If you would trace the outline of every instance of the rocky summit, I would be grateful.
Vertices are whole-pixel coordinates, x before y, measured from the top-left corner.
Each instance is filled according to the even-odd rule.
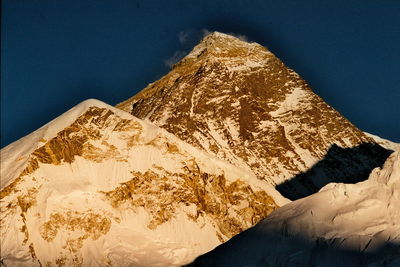
[[[381,166],[391,152],[382,146],[398,149],[399,145],[362,132],[316,95],[299,76],[264,47],[221,33],[212,33],[205,38],[165,76],[115,108],[97,100],[84,101],[37,130],[1,150],[0,230],[1,252],[0,264],[6,266],[179,266],[186,264],[260,222],[284,234],[284,239],[294,231],[309,239],[317,236],[336,243],[335,235],[340,236],[340,242],[368,249],[383,238],[398,241],[398,227],[392,225],[398,218],[394,203],[398,203],[398,182],[373,183],[374,189],[369,189],[370,182],[364,182],[373,168]],[[346,241],[348,237],[337,233],[354,221],[359,212],[363,219],[353,228],[361,231],[361,243]],[[398,181],[398,156],[392,156],[386,165],[394,172],[391,181]],[[375,216],[364,216],[363,209],[370,205]],[[272,265],[278,265],[290,256],[283,251],[281,257]],[[309,225],[317,225],[323,233],[310,231]],[[370,191],[376,198],[365,201]],[[379,221],[379,214],[384,214],[387,221]],[[385,178],[376,171],[371,177]],[[338,228],[325,227],[333,222]],[[297,228],[297,217],[303,219]],[[359,183],[346,186],[341,183]]]
[[[241,168],[251,171],[259,178],[277,187],[284,196],[294,199],[314,193],[329,182],[347,182],[346,177],[357,177],[365,180],[373,168],[381,166],[390,153],[375,143],[375,141],[353,125],[312,91],[301,77],[283,64],[280,60],[264,47],[256,43],[249,43],[232,36],[216,32],[207,36],[185,58],[175,65],[169,73],[117,107],[122,109],[140,118],[149,120],[185,141]],[[318,177],[305,173],[297,187],[285,183],[332,154],[336,147],[343,149],[344,153],[336,153],[335,158],[341,157],[337,162],[336,166],[348,165],[348,168],[336,168],[332,163],[318,169]],[[365,143],[371,143],[354,153],[350,153],[352,148]],[[355,159],[359,163],[355,168],[351,168]]]

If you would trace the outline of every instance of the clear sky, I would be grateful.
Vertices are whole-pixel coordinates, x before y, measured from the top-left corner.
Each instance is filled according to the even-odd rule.
[[[395,141],[400,141],[400,0],[265,0],[187,1],[79,0],[3,0],[1,24],[1,147],[33,131],[87,98],[96,98],[113,105],[123,101],[168,72],[171,61],[187,52],[200,40],[203,30],[240,34],[267,47],[306,80],[314,91],[361,129]]]

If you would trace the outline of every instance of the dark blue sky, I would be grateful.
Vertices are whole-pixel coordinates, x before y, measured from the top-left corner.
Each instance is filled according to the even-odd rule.
[[[267,47],[309,82],[314,91],[361,129],[395,141],[400,141],[400,0],[324,0],[194,1],[59,0],[2,0],[1,48],[1,147],[20,138],[41,126],[87,98],[96,98],[113,105],[133,95],[147,85],[168,72],[166,61],[178,51],[187,51],[200,40],[203,29],[241,34]],[[186,36],[184,44],[179,39],[179,33]]]

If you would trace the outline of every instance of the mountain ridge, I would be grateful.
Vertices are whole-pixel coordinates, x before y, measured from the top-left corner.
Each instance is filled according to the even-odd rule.
[[[365,134],[327,104],[311,90],[305,81],[264,47],[256,43],[247,43],[235,37],[220,33],[212,33],[206,37],[164,77],[148,86],[134,96],[116,106],[140,118],[149,120],[189,143],[235,165],[253,172],[259,179],[263,179],[275,186],[306,170],[324,157],[330,147],[334,144],[347,148],[364,143],[376,143],[373,139]],[[381,159],[371,158],[364,167],[371,171]],[[328,179],[337,180],[327,173]]]
[[[350,182],[348,177],[357,177],[380,165],[387,156],[387,152],[311,91],[307,83],[265,48],[255,43],[249,43],[219,32],[208,36],[188,55],[174,66],[171,72],[130,99],[114,107],[93,99],[84,101],[31,134],[2,149],[0,205],[1,209],[1,263],[25,266],[40,266],[44,265],[71,266],[93,265],[98,266],[176,266],[185,264],[255,224],[279,208],[291,202],[279,193],[275,187],[304,172],[308,172],[299,178],[305,196],[315,192],[315,188],[340,179],[339,174],[346,178],[341,182]],[[326,156],[333,163],[313,171]],[[360,165],[352,170],[342,166]],[[377,140],[383,144],[392,146],[387,142]],[[367,149],[354,149],[363,145]]]
[[[326,186],[317,193],[305,198],[290,203],[273,213],[254,227],[240,234],[208,253],[199,257],[191,266],[216,266],[249,265],[276,266],[280,265],[295,266],[329,266],[337,264],[339,258],[341,266],[398,266],[400,246],[400,227],[398,223],[400,214],[397,208],[400,204],[400,153],[396,150],[386,161],[383,167],[374,169],[367,180],[354,184],[333,183]]]
[[[211,249],[259,221],[279,206],[288,202],[273,187],[261,182],[251,174],[216,158],[185,143],[166,131],[148,122],[142,121],[123,111],[96,100],[89,100],[78,105],[21,141],[2,151],[2,175],[11,173],[9,181],[2,185],[0,193],[2,262],[6,264],[18,264],[22,266],[37,266],[52,264],[61,266],[104,265],[126,266],[133,263],[140,266],[159,265],[178,266],[189,262],[199,255]],[[21,172],[10,171],[17,169]]]

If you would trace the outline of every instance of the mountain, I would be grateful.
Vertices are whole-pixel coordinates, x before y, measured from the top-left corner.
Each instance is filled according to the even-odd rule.
[[[382,169],[375,168],[367,180],[356,184],[330,184],[314,195],[292,202],[274,212],[254,227],[236,236],[211,252],[196,259],[192,266],[335,266],[400,266],[400,260],[400,165],[400,155],[398,150],[388,158]]]
[[[382,165],[391,152],[377,144],[390,144],[377,139],[378,143],[354,126],[311,91],[303,80],[265,48],[257,44],[244,42],[234,37],[219,33],[209,35],[165,76],[116,108],[96,100],[85,101],[36,131],[1,150],[0,232],[1,240],[1,264],[11,266],[176,266],[188,263],[257,223],[279,208],[284,211],[290,201],[316,193],[329,182],[349,182],[356,183],[365,179],[373,168]],[[397,196],[388,191],[386,197]]]
[[[272,187],[260,181],[252,174],[229,164],[193,147],[151,123],[142,121],[123,111],[96,100],[88,100],[78,105],[33,133],[1,150],[1,189],[0,193],[1,217],[1,262],[7,266],[173,266],[187,263],[256,223],[280,206],[288,202]]]
[[[249,43],[232,36],[216,32],[207,36],[163,78],[149,85],[135,96],[116,106],[140,118],[149,120],[185,141],[234,165],[252,172],[259,178],[278,188],[284,196],[295,199],[315,193],[323,186],[330,182],[346,182],[346,177],[358,177],[365,180],[373,168],[381,166],[390,153],[353,125],[314,93],[300,76],[287,67],[267,49],[256,43]],[[326,169],[319,169],[319,180],[303,175],[301,190],[284,183],[300,173],[305,172],[319,161],[324,159],[333,145],[344,149],[358,146],[365,143],[372,144],[349,155],[342,153],[343,157],[336,166],[345,165],[349,168],[336,168],[331,164]],[[354,162],[358,162],[356,168],[352,168]]]
[[[367,136],[371,137],[374,141],[383,147],[390,150],[396,151],[400,151],[400,143],[396,143],[392,141],[385,139],[382,138],[376,135],[371,134],[366,132],[364,132]]]

